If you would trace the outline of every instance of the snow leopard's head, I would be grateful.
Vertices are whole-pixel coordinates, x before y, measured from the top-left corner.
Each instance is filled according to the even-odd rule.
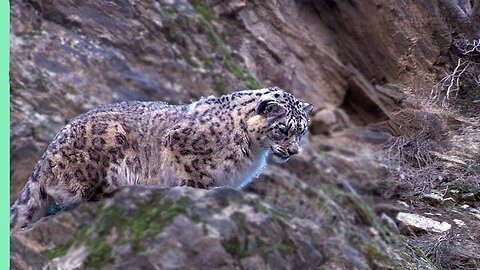
[[[273,87],[259,97],[255,110],[255,116],[249,119],[249,124],[255,128],[250,129],[255,133],[253,137],[260,144],[262,148],[269,150],[273,155],[274,159],[279,162],[285,162],[293,155],[299,153],[299,141],[304,136],[307,131],[309,122],[309,117],[314,107],[310,104],[300,101],[292,95],[277,87]]]

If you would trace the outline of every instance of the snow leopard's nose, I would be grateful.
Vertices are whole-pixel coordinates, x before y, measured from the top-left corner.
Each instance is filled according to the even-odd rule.
[[[294,144],[296,145],[292,145],[287,149],[290,156],[291,155],[297,154],[299,153],[299,149],[298,145]]]

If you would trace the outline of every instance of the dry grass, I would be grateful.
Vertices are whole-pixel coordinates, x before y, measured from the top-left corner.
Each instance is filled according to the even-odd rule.
[[[400,136],[398,137],[391,138],[387,144],[389,146],[387,150],[387,159],[390,164],[404,165],[409,165],[414,167],[419,168],[423,167],[434,162],[435,157],[432,155],[432,151],[438,148],[437,146],[438,144],[434,141],[424,139],[420,137],[410,137]]]
[[[432,163],[436,160],[433,152],[444,151],[439,143],[443,135],[444,131],[443,126],[439,118],[433,114],[419,111],[407,110],[392,116],[388,124],[388,131],[392,136],[383,147],[386,154],[387,163],[390,167],[409,166],[416,168],[420,168]]]
[[[448,232],[423,236],[414,238],[409,241],[413,246],[422,250],[432,261],[435,265],[441,269],[461,269],[470,270],[479,269],[480,265],[480,258],[478,254],[465,254],[464,251],[459,252],[458,245],[469,245],[468,242],[463,243],[462,237],[460,237],[459,233],[453,230],[449,230]],[[472,252],[476,252],[474,249]]]
[[[444,132],[442,123],[438,116],[434,114],[422,111],[406,110],[391,116],[391,120],[387,124],[385,130],[393,136],[383,146],[382,151],[385,163],[390,171],[390,175],[384,195],[388,198],[392,196],[406,198],[410,197],[422,192],[427,192],[437,186],[440,180],[444,179],[443,167],[434,154],[445,150],[441,143]]]
[[[398,167],[390,170],[390,176],[388,180],[388,184],[382,194],[387,198],[395,197],[407,201],[413,201],[420,198],[416,195],[428,193],[433,189],[438,188],[441,183],[448,177],[444,170],[443,164],[438,162],[434,162],[420,168],[416,168],[409,166]]]

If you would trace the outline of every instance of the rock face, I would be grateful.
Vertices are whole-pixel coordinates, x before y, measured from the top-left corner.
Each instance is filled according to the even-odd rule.
[[[209,269],[311,269],[336,267],[342,269],[367,269],[374,265],[391,268],[411,264],[395,254],[393,249],[380,250],[370,237],[357,230],[342,232],[354,241],[346,244],[347,239],[338,238],[335,228],[329,226],[325,219],[329,213],[312,213],[319,221],[304,218],[300,215],[272,208],[261,197],[251,194],[245,196],[240,192],[229,189],[218,189],[209,191],[186,188],[161,189],[135,187],[121,190],[112,198],[93,204],[85,204],[72,211],[65,211],[54,217],[46,217],[32,230],[13,236],[12,241],[13,252],[12,267],[20,270],[26,265],[42,268],[46,266],[55,269],[72,269],[79,267],[94,269],[192,269],[196,268]],[[319,206],[332,200],[321,191],[311,190],[296,198],[315,200]],[[329,220],[340,226],[349,219],[339,217],[337,221]]]
[[[182,103],[204,96],[276,85],[315,105],[309,136],[299,155],[283,165],[271,164],[254,183],[241,192],[226,190],[207,191],[177,188],[171,190],[136,188],[124,189],[99,202],[85,204],[38,222],[32,229],[12,237],[11,262],[13,269],[72,268],[107,269],[193,269],[318,269],[435,269],[431,261],[439,267],[480,267],[480,259],[470,250],[480,250],[478,217],[473,210],[480,209],[480,129],[478,116],[480,89],[473,79],[461,81],[457,95],[449,100],[446,108],[432,104],[430,94],[438,84],[446,75],[451,74],[459,58],[470,61],[473,74],[480,69],[475,56],[462,55],[458,41],[477,38],[478,14],[469,15],[471,1],[422,0],[414,2],[361,0],[343,1],[227,0],[57,1],[13,0],[11,6],[11,202],[15,200],[40,156],[56,133],[72,118],[96,105],[127,100],[160,100],[172,103]],[[417,213],[440,212],[451,225],[455,219],[465,222],[462,226],[453,225],[449,232],[470,237],[456,241],[467,244],[444,249],[444,260],[420,241],[400,241],[392,218],[403,209],[393,206],[399,199],[409,202],[409,208]],[[425,199],[432,190],[443,191],[442,203],[432,203]],[[467,16],[463,21],[456,4]],[[412,244],[425,252],[413,252]]]

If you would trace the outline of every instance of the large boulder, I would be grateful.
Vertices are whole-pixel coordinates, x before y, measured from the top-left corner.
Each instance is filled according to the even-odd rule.
[[[335,206],[336,202],[322,191],[303,187],[303,194],[296,195],[296,200],[311,201],[308,208],[317,207],[324,210],[307,213],[307,209],[300,208],[295,212],[273,207],[258,195],[220,188],[209,191],[183,187],[170,189],[134,187],[120,190],[112,197],[96,203],[86,203],[75,209],[42,219],[29,230],[14,235],[11,240],[11,269],[101,269],[235,269],[239,267],[250,269],[317,269],[346,268],[368,269],[372,267],[385,267],[390,268],[412,265],[424,269],[429,269],[428,265],[414,259],[404,259],[397,254],[408,253],[400,245],[396,249],[386,244],[378,234],[354,226],[348,212]],[[375,226],[374,216],[365,216],[364,222],[373,222],[368,226]],[[351,197],[353,210],[357,205]]]

